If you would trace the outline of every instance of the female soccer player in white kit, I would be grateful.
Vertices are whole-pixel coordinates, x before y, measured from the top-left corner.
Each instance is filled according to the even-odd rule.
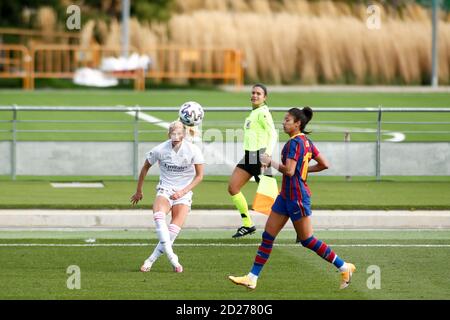
[[[143,198],[142,189],[144,180],[151,166],[158,162],[160,169],[160,179],[156,188],[157,192],[153,207],[154,218],[156,230],[159,239],[159,243],[152,253],[144,262],[140,270],[143,272],[149,272],[153,263],[157,260],[159,256],[165,252],[175,272],[182,272],[183,268],[173,250],[172,245],[183,225],[191,206],[192,200],[192,189],[200,183],[203,178],[203,174],[204,158],[199,147],[185,139],[186,132],[183,124],[179,121],[175,121],[170,124],[169,131],[169,137],[170,139],[160,144],[147,153],[146,160],[141,170],[137,186],[136,193],[130,198],[133,205],[137,203]],[[172,217],[170,225],[167,227],[165,217],[172,210]]]

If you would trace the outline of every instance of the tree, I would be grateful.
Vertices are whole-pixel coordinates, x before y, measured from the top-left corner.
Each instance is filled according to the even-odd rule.
[[[23,19],[23,11],[25,8],[33,10],[33,9],[37,9],[42,6],[49,6],[54,8],[58,13],[61,8],[59,0],[22,0],[14,1],[4,0],[0,0],[0,26],[5,27],[28,28],[33,26]]]
[[[167,21],[169,20],[174,9],[175,4],[175,0],[135,0],[131,2],[131,15],[136,16],[139,20],[144,21]]]

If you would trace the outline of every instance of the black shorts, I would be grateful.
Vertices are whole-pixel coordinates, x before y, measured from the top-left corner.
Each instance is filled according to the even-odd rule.
[[[258,151],[251,151],[245,150],[245,154],[243,158],[241,159],[237,165],[237,167],[242,169],[247,172],[254,177],[256,182],[259,183],[260,180],[259,175],[261,175],[261,168],[262,166],[259,157],[259,155],[265,152],[265,149],[261,149]],[[271,176],[271,172],[269,167],[264,173],[264,175]]]

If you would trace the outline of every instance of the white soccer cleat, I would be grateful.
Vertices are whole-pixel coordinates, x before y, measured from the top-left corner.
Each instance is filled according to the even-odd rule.
[[[177,265],[179,266],[174,266],[174,272],[178,273],[182,273],[183,272],[183,268],[181,264]]]
[[[140,271],[143,272],[149,272],[151,269],[153,262],[151,262],[147,259],[148,260],[145,260],[143,265],[141,266]]]
[[[178,257],[175,253],[171,258],[172,259],[169,259],[171,264],[172,264],[174,272],[178,273],[182,273],[183,272],[183,268],[181,264],[179,262]]]

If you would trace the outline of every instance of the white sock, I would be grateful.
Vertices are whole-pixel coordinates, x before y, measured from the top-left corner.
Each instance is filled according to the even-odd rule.
[[[250,280],[255,281],[257,281],[258,277],[259,276],[252,274],[254,273],[249,272],[251,273],[248,273],[248,278],[249,276]]]
[[[165,220],[165,213],[161,212],[158,212],[154,213],[154,218],[156,229],[157,234],[161,244],[163,245],[164,251],[172,264],[172,265],[177,266],[178,264],[178,258],[174,252],[173,251],[170,239],[169,231]]]
[[[149,257],[148,260],[152,262],[153,263],[154,262],[165,252],[163,244],[160,241],[157,246]],[[170,224],[168,228],[170,240],[172,245],[177,237],[181,229],[180,227],[174,224]]]
[[[344,272],[348,271],[348,267],[346,263],[344,263],[339,269],[340,272]]]

